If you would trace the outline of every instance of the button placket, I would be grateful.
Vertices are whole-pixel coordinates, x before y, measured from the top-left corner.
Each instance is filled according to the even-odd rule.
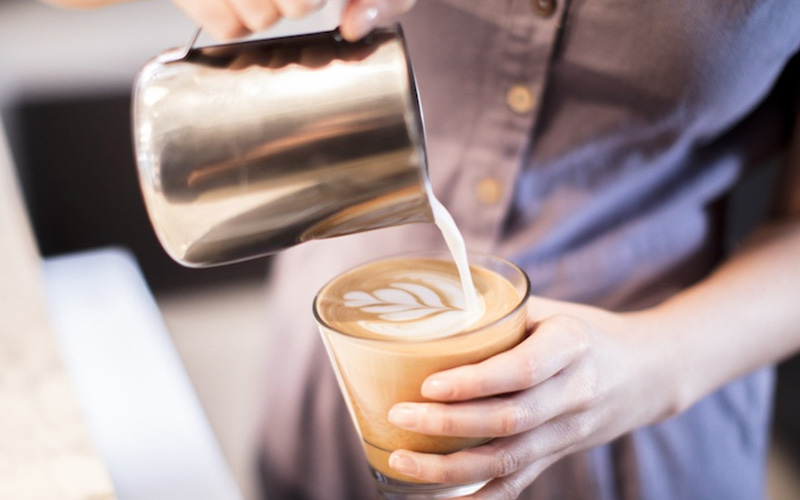
[[[489,251],[496,243],[513,198],[513,185],[521,167],[521,163],[538,114],[540,96],[543,89],[553,45],[559,32],[558,18],[544,20],[531,14],[529,0],[514,0],[514,13],[507,18],[508,22],[498,40],[497,57],[494,67],[486,69],[488,77],[485,89],[486,103],[476,125],[462,163],[462,168],[456,189],[461,194],[453,199],[453,206],[459,225],[469,238],[471,247],[481,251]]]

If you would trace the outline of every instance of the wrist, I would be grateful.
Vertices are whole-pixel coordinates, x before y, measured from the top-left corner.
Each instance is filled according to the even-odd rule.
[[[686,352],[676,325],[669,311],[660,306],[645,310],[625,314],[630,323],[630,337],[635,346],[634,352],[638,353],[637,358],[640,373],[643,378],[645,391],[641,397],[657,401],[650,416],[650,423],[656,423],[673,417],[685,411],[698,399],[688,376],[690,360]]]

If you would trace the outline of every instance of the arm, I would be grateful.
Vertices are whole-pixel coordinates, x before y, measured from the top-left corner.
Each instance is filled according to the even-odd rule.
[[[661,305],[654,314],[674,319],[674,341],[679,348],[675,353],[683,378],[678,397],[683,408],[726,383],[761,366],[779,361],[800,350],[800,224],[798,218],[766,225],[752,238],[747,246],[710,278]],[[719,358],[717,363],[707,362]]]
[[[800,128],[795,133],[792,151],[777,189],[774,206],[774,216],[748,239],[737,254],[707,279],[662,304],[654,313],[665,317],[676,318],[677,345],[682,349],[676,353],[684,375],[679,390],[680,406],[685,407],[728,382],[761,366],[780,361],[800,351],[800,205]],[[707,363],[709,359],[726,360],[719,363]],[[691,339],[692,332],[703,332]]]
[[[283,18],[298,18],[312,13],[324,5],[325,0],[172,0],[185,14],[217,38],[222,39],[231,39],[241,37],[268,28]],[[411,8],[417,0],[348,0],[347,6],[343,15],[340,29],[343,37],[352,41],[360,39],[378,25],[387,23]],[[48,3],[67,8],[93,8],[132,0],[43,0]]]
[[[603,444],[629,431],[674,416],[719,387],[763,365],[776,362],[800,351],[800,156],[781,185],[788,186],[776,218],[756,232],[740,251],[708,278],[654,308],[633,313],[619,314],[581,305],[531,297],[528,310],[533,334],[517,347],[484,362],[431,375],[423,384],[422,393],[436,403],[403,403],[394,407],[388,416],[395,425],[425,433],[476,436],[501,436],[484,446],[443,456],[397,450],[389,463],[403,473],[434,482],[467,482],[494,479],[473,498],[514,498],[548,466],[567,454]]]

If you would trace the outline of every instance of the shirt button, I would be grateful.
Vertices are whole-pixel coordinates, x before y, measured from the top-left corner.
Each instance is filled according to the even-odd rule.
[[[533,110],[536,103],[531,89],[527,85],[517,84],[519,85],[514,85],[509,88],[506,95],[506,102],[509,108],[516,113],[521,114],[526,114]]]
[[[557,4],[557,0],[531,0],[531,4],[533,12],[535,15],[541,18],[548,18],[555,12]]]
[[[475,192],[478,200],[485,205],[493,205],[500,201],[503,192],[501,183],[496,179],[492,177],[486,177],[477,182],[475,188]]]

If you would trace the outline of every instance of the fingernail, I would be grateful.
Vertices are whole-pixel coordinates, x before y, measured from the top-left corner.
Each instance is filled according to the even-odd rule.
[[[399,452],[394,452],[389,459],[389,464],[391,468],[403,474],[414,475],[417,470],[417,464],[415,459],[407,454]]]
[[[454,387],[449,381],[439,378],[429,378],[423,384],[421,390],[423,396],[433,399],[444,399],[451,398],[454,394]]]
[[[416,428],[418,424],[418,413],[412,406],[404,404],[398,404],[392,407],[388,415],[388,420],[394,425],[405,428]]]
[[[367,35],[375,26],[379,12],[377,7],[369,6],[355,12],[348,20],[349,21],[345,27],[342,34],[350,41],[355,41],[360,39]]]

